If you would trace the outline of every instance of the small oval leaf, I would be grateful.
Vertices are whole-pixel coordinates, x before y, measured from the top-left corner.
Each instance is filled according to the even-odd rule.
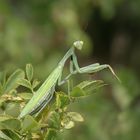
[[[99,80],[95,80],[91,81],[90,80],[88,81],[84,81],[79,84],[75,87],[73,89],[71,93],[70,92],[71,97],[75,97],[76,98],[88,96],[93,93],[95,92],[101,87],[105,85],[103,81]]]
[[[32,89],[31,83],[27,80],[25,79],[21,79],[18,83],[18,84],[27,88]]]
[[[34,80],[33,81],[32,85],[33,89],[37,87],[38,86],[40,82],[36,79]]]
[[[84,118],[81,116],[82,115],[76,112],[68,112],[67,114],[73,121],[82,122],[84,121]]]
[[[40,127],[40,125],[32,116],[28,115],[27,115],[23,121],[22,124],[23,122],[22,127],[22,132],[30,131],[31,132],[37,131]]]
[[[24,71],[20,69],[19,69],[15,71],[8,79],[5,86],[4,91],[6,93],[7,93],[16,88],[19,86],[18,83],[19,80],[24,78],[25,74],[24,76]]]
[[[2,128],[0,129],[5,129],[16,130],[16,131],[21,129],[21,124],[19,120],[17,119],[10,119],[0,122],[1,124],[0,128],[2,126],[4,127]]]
[[[70,121],[64,125],[64,128],[67,129],[72,129],[70,128],[74,127],[74,125],[75,125],[73,121]]]
[[[27,64],[26,67],[26,72],[27,78],[30,82],[32,80],[33,76],[33,66],[31,64]]]
[[[32,98],[33,94],[31,93],[21,93],[17,95],[20,95],[18,96],[24,99],[25,100],[30,100]]]

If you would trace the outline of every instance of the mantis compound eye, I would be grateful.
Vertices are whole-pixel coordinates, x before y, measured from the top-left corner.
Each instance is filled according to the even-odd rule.
[[[76,41],[73,43],[74,47],[75,47],[80,50],[81,50],[83,45],[83,41]]]

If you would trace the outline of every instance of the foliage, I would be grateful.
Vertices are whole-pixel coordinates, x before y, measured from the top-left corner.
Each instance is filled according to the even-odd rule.
[[[89,96],[92,92],[95,93],[98,88],[104,85],[103,81],[97,80],[91,81],[91,80],[83,82],[74,87],[69,95],[68,94],[61,91],[57,92],[55,92],[55,96],[53,101],[36,117],[28,115],[25,116],[25,118],[21,119],[18,117],[22,109],[31,98],[34,93],[35,95],[35,88],[38,86],[39,82],[35,79],[33,79],[33,68],[31,64],[27,64],[26,66],[26,70],[19,69],[17,70],[7,78],[6,75],[1,73],[0,82],[1,87],[0,94],[1,98],[0,99],[0,138],[4,140],[10,140],[12,139],[17,140],[26,139],[40,139],[53,140],[57,138],[57,134],[62,132],[67,129],[70,129],[74,127],[76,122],[83,122],[84,120],[82,116],[77,112],[69,111],[68,108],[69,105],[84,97]]]
[[[83,114],[85,114],[85,121],[74,128],[72,130],[65,132],[59,136],[59,140],[61,140],[64,136],[66,140],[71,140],[71,137],[74,136],[76,140],[83,140],[87,139],[92,140],[96,139],[103,140],[139,140],[140,135],[139,130],[140,132],[139,126],[140,128],[139,120],[140,122],[140,113],[139,109],[140,105],[139,79],[138,78],[131,69],[120,68],[117,72],[118,75],[121,80],[121,84],[113,80],[111,76],[107,73],[103,73],[102,77],[108,84],[108,86],[106,86],[96,94],[92,95],[84,100],[82,100],[79,102],[72,105],[71,104],[71,108],[74,108],[74,110],[80,112],[82,107],[82,110]]]

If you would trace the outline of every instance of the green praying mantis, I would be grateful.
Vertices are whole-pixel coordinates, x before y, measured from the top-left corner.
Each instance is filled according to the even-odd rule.
[[[80,68],[78,64],[77,58],[75,53],[75,49],[80,50],[82,49],[83,45],[83,41],[75,41],[72,46],[67,52],[57,66],[52,72],[49,76],[44,82],[41,86],[35,93],[28,103],[25,106],[21,112],[19,116],[19,118],[22,118],[28,114],[33,115],[37,113],[38,114],[42,111],[51,100],[55,91],[55,88],[57,84],[60,85],[64,84],[72,75],[79,73],[83,74],[84,73],[93,73],[97,72],[106,68],[109,68],[114,76],[118,79],[112,68],[111,69],[110,65],[105,64],[101,65],[98,63],[93,64]],[[70,73],[65,79],[61,81],[62,74],[65,63],[70,57]]]

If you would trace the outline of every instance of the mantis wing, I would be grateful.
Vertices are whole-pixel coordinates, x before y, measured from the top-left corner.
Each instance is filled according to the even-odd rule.
[[[19,114],[19,118],[21,118],[25,116],[26,115],[31,113],[32,115],[32,111],[33,113],[35,109],[36,111],[36,108],[39,108],[37,107],[41,105],[44,100],[44,99],[48,99],[49,101],[50,94],[53,94],[50,92],[53,86],[54,88],[55,86],[57,82],[57,81],[61,75],[62,71],[62,68],[64,68],[60,65],[58,65],[56,69],[52,72],[46,80],[41,86],[35,93],[31,99],[26,105],[23,109],[20,115]]]

